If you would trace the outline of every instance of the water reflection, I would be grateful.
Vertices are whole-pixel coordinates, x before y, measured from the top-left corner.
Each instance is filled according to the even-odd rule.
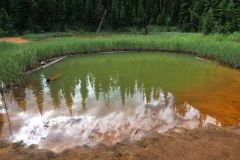
[[[7,138],[13,141],[23,140],[28,144],[38,144],[42,148],[47,148],[56,151],[61,151],[64,149],[78,145],[84,145],[93,146],[99,143],[103,143],[109,145],[114,144],[126,138],[132,140],[136,140],[153,131],[164,132],[171,128],[177,127],[194,128],[211,123],[217,125],[231,125],[239,123],[240,113],[240,73],[236,71],[209,63],[201,61],[189,56],[182,56],[171,54],[156,54],[152,53],[132,54],[116,54],[75,57],[67,59],[45,70],[39,72],[31,76],[25,88],[19,88],[12,90],[11,94],[6,97],[9,116],[7,120],[5,111],[0,113],[0,129],[2,138]],[[12,136],[8,133],[10,128],[13,133]],[[48,79],[51,79],[51,83],[47,83]]]
[[[162,133],[171,128],[178,127],[191,128],[195,128],[199,126],[200,113],[190,105],[186,105],[187,111],[184,116],[180,116],[175,110],[174,105],[174,97],[169,93],[166,98],[163,93],[160,93],[158,100],[152,100],[148,103],[146,100],[141,104],[136,104],[131,107],[125,108],[115,106],[114,111],[106,110],[104,105],[95,104],[95,107],[88,108],[88,111],[85,111],[84,114],[75,114],[71,116],[66,115],[65,111],[60,111],[57,113],[51,110],[44,112],[43,116],[35,113],[28,113],[24,112],[18,113],[15,117],[17,121],[26,120],[19,130],[10,138],[14,141],[24,140],[25,143],[29,144],[39,144],[40,148],[45,148],[53,150],[57,152],[63,151],[65,149],[80,145],[94,146],[100,143],[103,143],[107,145],[111,145],[127,138],[132,141],[137,140],[147,135],[147,133],[155,131]],[[81,111],[77,105],[73,105],[74,114]],[[210,117],[210,123],[215,123],[215,119]],[[134,96],[135,101],[143,97]],[[130,103],[134,104],[134,100]]]

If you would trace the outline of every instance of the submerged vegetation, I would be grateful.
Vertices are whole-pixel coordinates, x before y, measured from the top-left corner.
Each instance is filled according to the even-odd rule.
[[[93,53],[104,51],[139,50],[152,50],[182,52],[186,52],[194,54],[200,57],[207,58],[232,67],[239,67],[240,63],[240,33],[235,33],[229,36],[223,35],[211,35],[207,36],[197,33],[156,33],[147,35],[119,34],[111,35],[106,33],[105,36],[97,37],[94,35],[85,35],[71,36],[67,33],[64,37],[41,35],[26,35],[28,38],[35,39],[28,43],[24,44],[13,44],[5,42],[0,42],[0,80],[4,82],[7,86],[12,82],[17,82],[24,78],[24,73],[29,70],[33,69],[39,65],[40,61],[59,56],[76,54]]]

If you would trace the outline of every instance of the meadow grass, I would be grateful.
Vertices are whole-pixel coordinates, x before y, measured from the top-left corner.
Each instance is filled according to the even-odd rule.
[[[24,78],[25,72],[36,67],[36,66],[40,61],[59,56],[73,54],[87,53],[103,51],[122,50],[158,50],[182,52],[186,52],[191,53],[203,58],[207,58],[232,67],[238,67],[240,64],[240,33],[235,33],[231,35],[213,35],[205,36],[199,33],[162,32],[160,33],[152,33],[147,35],[118,33],[118,34],[107,33],[96,38],[94,33],[85,33],[81,34],[69,33],[53,33],[36,35],[32,34],[23,36],[32,40],[31,42],[24,44],[13,44],[4,42],[0,42],[0,80],[7,84],[19,82],[20,80]]]

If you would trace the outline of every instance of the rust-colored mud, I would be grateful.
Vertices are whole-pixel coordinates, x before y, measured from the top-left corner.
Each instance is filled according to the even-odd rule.
[[[200,128],[192,130],[175,129],[164,135],[154,134],[140,141],[134,143],[122,142],[112,147],[107,147],[103,145],[97,146],[95,148],[91,149],[83,147],[77,147],[63,151],[65,152],[57,154],[48,150],[40,150],[36,149],[36,146],[25,147],[21,142],[11,144],[4,142],[0,142],[0,154],[1,160],[8,160],[12,159],[17,160],[46,160],[44,159],[53,160],[96,160],[94,159],[103,160],[155,160],[159,159],[164,160],[191,160],[214,159],[218,160],[223,159],[234,160],[238,160],[240,156],[240,129],[239,125],[234,127],[220,127]]]
[[[7,42],[14,43],[18,44],[25,43],[29,42],[29,40],[19,37],[8,37],[6,38],[0,38],[0,42],[3,41]]]

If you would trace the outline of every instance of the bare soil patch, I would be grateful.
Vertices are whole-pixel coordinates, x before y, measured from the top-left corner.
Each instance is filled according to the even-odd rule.
[[[64,152],[57,154],[47,150],[38,150],[34,145],[27,147],[20,142],[11,144],[4,141],[0,142],[0,156],[2,160],[16,159],[19,160],[38,160],[42,159],[57,160],[91,160],[95,159],[102,160],[158,160],[177,160],[175,159],[184,160],[192,159],[190,160],[215,159],[219,159],[238,160],[240,156],[240,126],[228,127],[219,127],[211,126],[207,128],[200,128],[192,130],[174,129],[163,135],[155,133],[152,134],[148,137],[140,141],[131,143],[126,141],[113,146],[100,145],[94,148],[78,147],[66,150]]]
[[[5,38],[0,38],[0,43],[2,41],[7,42],[14,43],[18,44],[25,43],[29,42],[29,40],[19,37],[7,37]]]

